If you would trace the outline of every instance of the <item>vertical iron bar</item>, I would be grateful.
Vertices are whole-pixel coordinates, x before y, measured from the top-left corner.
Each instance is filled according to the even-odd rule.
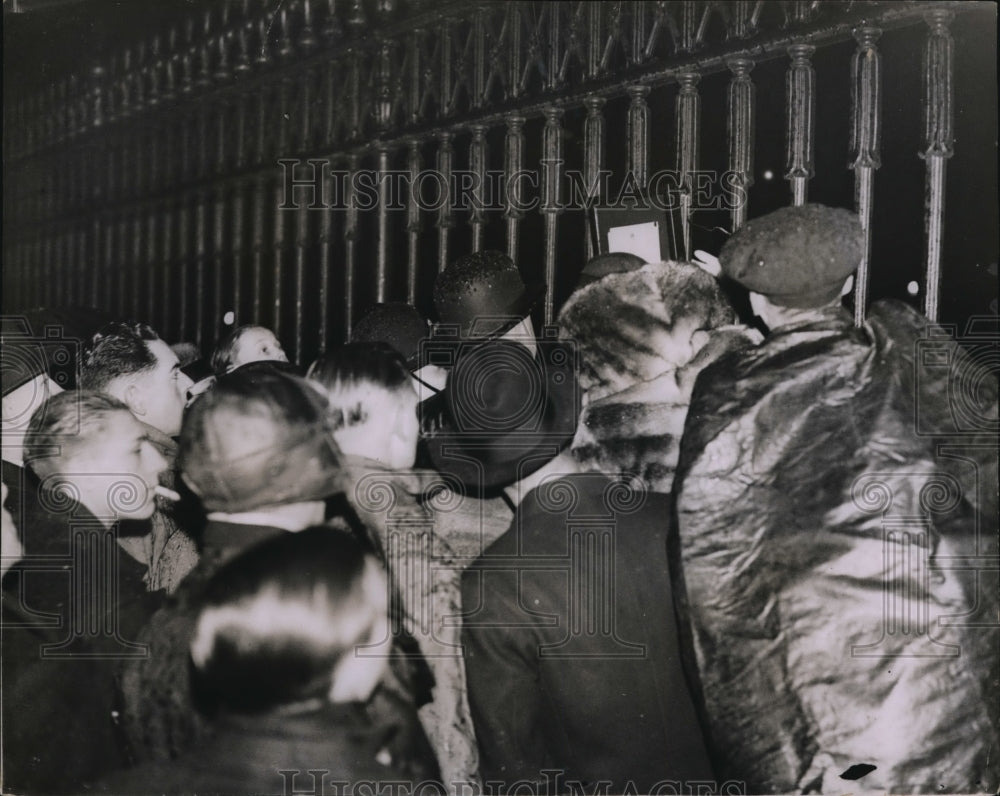
[[[679,181],[682,187],[680,198],[685,259],[690,260],[693,254],[691,250],[690,219],[694,195],[694,187],[692,183],[692,175],[698,169],[699,159],[700,111],[700,97],[696,88],[701,77],[696,73],[688,72],[677,75],[679,90],[675,101],[676,131],[676,160]]]
[[[353,153],[348,157],[347,166],[347,182],[346,199],[347,205],[344,229],[345,248],[344,267],[344,339],[348,339],[353,325],[355,271],[356,267],[358,227],[358,211],[355,187],[355,178],[360,165],[360,155]]]
[[[584,125],[585,177],[589,201],[598,206],[602,198],[603,181],[601,175],[605,160],[605,122],[602,111],[605,102],[605,98],[595,95],[589,95],[584,102],[587,110],[587,114]],[[593,236],[587,232],[585,245],[588,260],[597,255],[594,244]]]
[[[452,178],[453,149],[451,132],[438,133],[437,171],[441,179],[441,187],[445,194],[440,201],[441,206],[439,210],[436,224],[438,231],[438,272],[442,271],[447,267],[449,259],[449,232],[454,223],[452,211],[452,198],[450,194]]]
[[[414,306],[417,301],[417,291],[419,256],[420,215],[420,198],[412,187],[417,185],[417,177],[421,168],[420,140],[415,138],[408,141],[408,166],[410,190],[407,199],[407,235],[408,247],[407,270],[407,302]]]
[[[648,155],[649,151],[648,142],[649,110],[646,98],[650,92],[650,86],[639,84],[628,87],[627,92],[630,98],[630,104],[627,117],[628,163],[627,168],[640,189],[645,189],[648,181]]]
[[[925,215],[925,258],[924,313],[931,320],[938,320],[944,223],[946,174],[947,160],[953,155],[953,41],[949,26],[954,16],[951,11],[935,10],[926,15],[925,19],[930,29],[924,52],[924,151],[920,154],[926,163]]]
[[[860,327],[866,316],[870,279],[871,229],[874,172],[880,165],[881,109],[881,80],[880,57],[875,44],[881,34],[881,29],[863,25],[853,31],[858,46],[852,58],[852,118],[850,152],[850,166],[855,172],[855,208],[861,220],[865,238],[863,256],[855,278],[854,295],[854,322]]]
[[[486,223],[485,208],[485,185],[488,156],[486,137],[487,125],[477,124],[471,127],[472,136],[469,153],[469,168],[473,175],[472,206],[470,213],[470,221],[472,228],[472,251],[478,251],[482,249]]]
[[[558,217],[562,210],[561,194],[563,163],[563,140],[564,132],[560,124],[564,110],[548,105],[544,110],[545,124],[543,130],[543,193],[544,199],[541,210],[545,219],[545,241],[544,254],[545,280],[548,288],[545,294],[544,315],[544,324],[552,324],[554,315],[553,297],[556,276]]]
[[[815,50],[815,46],[804,44],[794,44],[787,49],[792,60],[786,74],[786,179],[790,180],[794,205],[799,206],[807,201],[808,180],[814,175],[813,150],[815,119],[815,73],[810,59]]]
[[[753,166],[755,124],[755,86],[749,74],[755,64],[750,59],[733,59],[727,63],[733,75],[728,87],[728,127],[729,167],[733,175],[733,192],[730,209],[732,231],[736,231],[746,222],[747,214],[748,190],[754,183]]]
[[[525,117],[515,114],[506,117],[505,156],[504,172],[507,180],[505,217],[506,221],[506,249],[509,257],[517,263],[518,245],[518,231],[520,222],[524,215],[524,193],[521,179],[524,157],[524,138],[523,127],[525,123]]]

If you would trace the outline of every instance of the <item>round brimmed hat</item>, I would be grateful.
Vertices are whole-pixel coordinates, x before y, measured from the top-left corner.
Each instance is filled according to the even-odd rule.
[[[858,216],[848,210],[807,203],[797,207],[787,207],[750,221],[730,238],[721,250],[720,260],[724,274],[750,290],[762,294],[779,306],[802,308],[820,307],[834,300],[840,295],[845,279],[858,268],[864,252],[864,233]]]
[[[454,477],[472,494],[488,494],[522,479],[543,466],[572,441],[580,411],[576,349],[567,344],[552,341],[540,346],[537,359],[523,344],[506,341],[491,341],[463,347],[459,352],[442,397],[445,408],[439,425],[424,438],[435,469]]]
[[[185,416],[179,440],[178,465],[184,481],[202,501],[206,511],[244,512],[263,507],[323,499],[344,490],[341,456],[328,425],[326,399],[306,381],[273,368],[238,370],[219,378],[215,386],[196,401]]]
[[[526,286],[517,267],[509,257],[501,252],[487,250],[460,257],[439,274],[436,280],[433,293],[434,306],[441,324],[458,325],[463,339],[487,339],[501,335],[528,316],[545,292],[546,286],[542,283],[534,283]]]
[[[350,342],[375,342],[387,344],[402,355],[411,371],[420,367],[420,346],[430,333],[430,323],[414,306],[401,302],[375,303],[358,321],[351,332]]]

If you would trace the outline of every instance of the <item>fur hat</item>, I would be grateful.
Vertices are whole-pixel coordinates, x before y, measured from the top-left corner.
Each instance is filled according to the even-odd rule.
[[[323,499],[344,490],[340,453],[328,427],[326,401],[308,382],[272,367],[241,368],[218,379],[214,387],[197,400],[185,416],[179,442],[178,463],[184,481],[202,501],[206,511],[244,512],[263,507]]]
[[[750,290],[763,295],[777,305],[798,308],[814,308],[830,303],[840,295],[846,277],[857,269],[864,253],[864,236],[859,217],[848,210],[815,204],[787,207],[750,221],[730,238],[723,247],[720,256],[723,273]]]
[[[573,346],[552,340],[540,346],[537,358],[533,358],[528,348],[519,343],[496,341],[464,346],[459,352],[444,393],[434,398],[444,401],[445,409],[441,416],[441,426],[424,438],[435,469],[456,479],[473,494],[487,494],[523,479],[548,462],[571,442],[576,428],[580,407],[575,350]]]
[[[682,365],[686,349],[691,345],[693,331],[713,329],[733,322],[736,315],[713,277],[692,264],[667,261],[645,265],[634,271],[611,274],[573,293],[561,310],[558,319],[560,338],[573,340],[578,348],[581,362],[580,384],[589,402],[619,391]]]
[[[375,342],[386,343],[402,355],[411,371],[420,367],[420,352],[421,344],[429,335],[430,325],[426,318],[413,306],[402,302],[376,303],[362,316],[351,331],[350,342]]]
[[[434,285],[433,298],[436,312],[441,323],[458,325],[464,338],[492,338],[503,334],[528,315],[545,291],[545,285],[537,283],[526,286],[514,262],[506,255],[497,251],[480,251],[460,257],[439,274]]]

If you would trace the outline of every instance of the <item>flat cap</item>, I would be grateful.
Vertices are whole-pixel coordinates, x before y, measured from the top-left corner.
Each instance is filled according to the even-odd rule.
[[[815,204],[787,207],[750,221],[727,241],[719,255],[724,274],[749,289],[765,296],[776,305],[799,308],[821,307],[837,298],[847,276],[857,269],[864,252],[864,236],[859,217],[848,210]]]

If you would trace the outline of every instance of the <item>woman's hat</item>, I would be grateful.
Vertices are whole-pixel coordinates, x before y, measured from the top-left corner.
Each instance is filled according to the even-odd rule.
[[[526,286],[517,267],[509,256],[497,251],[481,251],[460,257],[438,275],[432,296],[440,324],[459,325],[463,339],[487,339],[500,336],[530,314],[533,308],[545,292],[546,286],[540,282]]]
[[[444,474],[453,476],[472,494],[490,493],[524,478],[537,470],[558,454],[572,441],[580,411],[576,353],[573,345],[555,341],[540,341],[537,359],[523,344],[506,341],[491,341],[481,344],[464,346],[459,352],[444,392],[439,398],[444,404],[439,424],[425,438],[433,466]]]
[[[430,334],[430,324],[414,306],[401,302],[389,302],[374,304],[358,321],[353,327],[350,337],[350,342],[378,342],[387,344],[400,353],[411,371],[420,367],[421,344]]]

